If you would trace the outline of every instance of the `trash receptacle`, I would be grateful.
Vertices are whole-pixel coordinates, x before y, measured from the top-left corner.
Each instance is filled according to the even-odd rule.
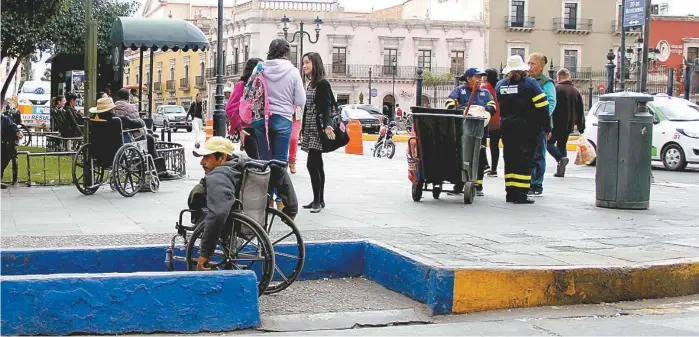
[[[484,118],[468,115],[463,118],[462,127],[463,132],[461,140],[462,152],[462,179],[465,184],[464,193],[464,201],[468,204],[472,203],[476,193],[474,183],[477,177],[480,157],[480,151],[484,134],[485,120]]]
[[[596,173],[596,206],[605,208],[628,209],[649,209],[649,204],[651,180],[651,156],[653,117],[646,104],[654,100],[653,96],[630,92],[623,92],[604,95],[600,97],[600,101],[614,102],[613,112],[601,112],[597,115],[599,120],[597,146]]]

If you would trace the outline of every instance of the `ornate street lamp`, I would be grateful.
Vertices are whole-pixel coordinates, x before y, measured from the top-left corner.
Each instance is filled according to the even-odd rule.
[[[292,34],[292,38],[293,39],[289,40],[288,35],[289,25],[291,21],[285,14],[280,22],[280,26],[284,33],[284,37],[289,43],[293,43],[296,39],[297,35],[299,36],[299,53],[302,58],[304,54],[303,47],[304,41],[304,37],[307,36],[310,43],[313,44],[317,43],[319,38],[320,32],[322,28],[323,22],[318,16],[313,22],[315,25],[315,40],[313,40],[311,36],[308,32],[304,30],[304,23],[302,20],[299,24],[299,30]]]
[[[223,0],[218,0],[217,36],[217,46],[216,61],[217,65],[216,70],[216,83],[215,102],[213,118],[213,132],[214,136],[219,136],[224,137],[226,134],[226,121],[227,117],[224,108],[223,83],[223,21],[224,11]]]

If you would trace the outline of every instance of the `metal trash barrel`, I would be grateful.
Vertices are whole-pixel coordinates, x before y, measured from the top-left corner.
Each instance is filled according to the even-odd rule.
[[[653,117],[646,104],[654,100],[654,96],[630,92],[623,92],[604,95],[600,97],[600,101],[609,101],[614,102],[614,112],[599,112],[596,169],[596,206],[605,208],[626,209],[649,209],[651,178],[651,160],[653,125]]]

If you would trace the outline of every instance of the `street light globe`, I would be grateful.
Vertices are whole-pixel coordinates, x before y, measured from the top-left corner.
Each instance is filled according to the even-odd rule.
[[[280,21],[280,27],[283,31],[287,31],[289,28],[289,24],[291,21],[285,14],[282,19]]]
[[[316,24],[316,29],[315,27],[316,32],[319,32],[322,28],[323,23],[322,19],[318,18],[320,17],[318,15],[317,17],[314,21],[315,26]]]

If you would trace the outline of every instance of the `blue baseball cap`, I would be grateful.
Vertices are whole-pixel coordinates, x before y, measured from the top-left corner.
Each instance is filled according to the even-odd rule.
[[[487,74],[483,71],[476,67],[467,68],[463,75],[458,79],[462,80],[466,80],[469,77],[478,75],[483,76]]]

